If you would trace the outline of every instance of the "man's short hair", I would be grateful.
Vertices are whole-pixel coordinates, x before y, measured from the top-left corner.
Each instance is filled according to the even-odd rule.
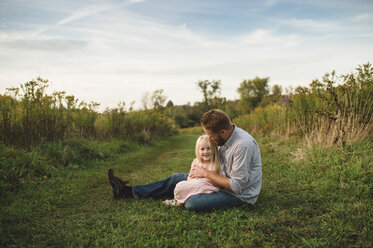
[[[222,130],[228,130],[232,127],[232,123],[228,115],[224,112],[218,109],[212,109],[205,113],[200,120],[201,125],[206,129],[212,131],[213,133],[217,133],[221,131]]]

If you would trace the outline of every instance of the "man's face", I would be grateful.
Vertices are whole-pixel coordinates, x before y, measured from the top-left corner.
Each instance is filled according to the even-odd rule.
[[[204,131],[207,136],[209,137],[210,141],[214,142],[215,143],[219,146],[225,145],[224,144],[226,141],[223,136],[223,132],[215,133],[210,130],[206,130],[208,129],[203,128]]]

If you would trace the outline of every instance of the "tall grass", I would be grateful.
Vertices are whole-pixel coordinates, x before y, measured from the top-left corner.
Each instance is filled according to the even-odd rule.
[[[250,133],[257,135],[262,136],[273,134],[274,130],[276,130],[276,134],[280,129],[282,133],[287,127],[285,120],[287,113],[287,109],[280,105],[277,104],[273,105],[268,105],[264,107],[257,107],[252,113],[245,115],[239,116],[232,121],[239,126],[244,128],[250,130]]]
[[[158,110],[149,110],[125,112],[120,107],[115,109],[109,109],[99,116],[95,124],[96,129],[100,135],[101,138],[114,138],[129,139],[141,143],[148,143],[154,137],[165,136],[176,133],[177,129],[173,120],[157,111]]]
[[[117,108],[107,110],[103,113],[99,113],[94,109],[99,105],[93,102],[89,104],[79,101],[75,97],[64,92],[55,92],[51,95],[47,94],[48,81],[39,78],[24,84],[19,88],[9,88],[4,96],[0,94],[0,195],[7,191],[17,190],[23,185],[37,178],[54,176],[61,167],[76,168],[83,167],[89,161],[111,157],[118,151],[123,152],[139,144],[150,143],[155,137],[171,135],[177,131],[173,120],[155,110],[144,111],[124,110],[124,103],[120,103]]]
[[[307,87],[298,87],[295,92],[285,97],[281,103],[262,108],[258,108],[253,112],[247,115],[236,118],[234,122],[256,134],[276,134],[289,138],[293,137],[300,138],[304,138],[309,144],[314,143],[322,143],[328,145],[334,145],[343,146],[347,143],[355,142],[361,140],[371,137],[373,128],[372,120],[373,112],[373,66],[369,63],[357,68],[355,73],[353,73],[336,77],[334,72],[325,75],[321,81],[315,80]]]
[[[22,84],[20,88],[9,88],[5,94],[0,96],[0,142],[4,144],[26,147],[30,148],[46,142],[57,142],[79,137],[80,138],[91,139],[118,138],[146,142],[150,141],[152,137],[162,135],[168,135],[174,133],[176,129],[173,120],[154,110],[150,111],[133,111],[131,108],[128,112],[124,108],[124,103],[119,104],[118,108],[108,109],[103,113],[99,113],[95,110],[99,104],[94,102],[88,104],[84,102],[79,102],[73,95],[68,95],[64,92],[55,92],[51,95],[47,95],[48,80],[38,79]]]
[[[49,81],[38,78],[23,84],[18,88],[9,88],[5,95],[0,95],[0,141],[5,144],[27,147],[31,147],[44,142],[52,142],[59,141],[78,136],[80,137],[91,138],[95,137],[94,123],[97,117],[97,112],[93,109],[99,104],[95,103],[87,104],[82,102],[77,106],[78,100],[73,96],[66,96],[66,92],[55,92],[51,95],[46,94],[46,90]]]

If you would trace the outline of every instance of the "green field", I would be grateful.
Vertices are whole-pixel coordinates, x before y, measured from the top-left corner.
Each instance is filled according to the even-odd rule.
[[[96,160],[83,168],[75,167],[66,167],[53,176],[30,181],[28,185],[2,196],[0,222],[0,247],[253,247],[372,247],[373,243],[373,146],[372,142],[365,142],[340,148],[306,147],[298,143],[257,138],[261,149],[263,164],[263,185],[260,197],[256,205],[214,211],[207,213],[193,213],[182,207],[164,206],[161,200],[146,199],[142,200],[114,200],[107,177],[107,168],[114,168],[117,175],[130,181],[131,185],[147,183],[162,179],[175,172],[187,172],[194,157],[194,146],[197,136],[184,134],[171,137],[106,160]]]

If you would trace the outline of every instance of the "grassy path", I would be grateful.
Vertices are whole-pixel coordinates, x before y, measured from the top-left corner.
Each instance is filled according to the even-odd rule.
[[[256,206],[246,206],[207,213],[193,213],[182,207],[177,208],[164,206],[161,200],[114,200],[106,175],[108,168],[114,168],[117,175],[123,177],[132,184],[143,184],[164,178],[174,172],[187,172],[194,155],[194,146],[197,136],[189,135],[181,135],[172,137],[137,151],[122,155],[114,160],[97,163],[89,169],[62,172],[54,178],[43,180],[31,185],[25,190],[7,197],[5,202],[0,203],[1,211],[0,247],[190,247],[216,247],[285,246],[308,247],[368,247],[372,245],[372,166],[371,143],[348,147],[344,150],[329,150],[315,149],[311,151],[301,150],[294,144],[280,142],[260,141],[263,160],[263,190]]]
[[[117,175],[125,176],[133,184],[146,183],[161,179],[174,172],[187,171],[194,156],[194,148],[195,136],[176,136],[134,152],[125,154],[112,161],[101,162],[101,164],[93,165],[93,169],[62,172],[60,176],[42,181],[29,186],[26,190],[10,196],[7,201],[2,203],[1,218],[1,240],[5,245],[46,247],[51,246],[71,247],[82,246],[112,246],[132,243],[126,235],[135,235],[131,238],[136,239],[136,233],[131,232],[130,226],[144,218],[145,213],[157,209],[161,212],[165,210],[160,201],[148,200],[141,201],[129,200],[114,201],[107,177],[107,168],[114,168]]]

